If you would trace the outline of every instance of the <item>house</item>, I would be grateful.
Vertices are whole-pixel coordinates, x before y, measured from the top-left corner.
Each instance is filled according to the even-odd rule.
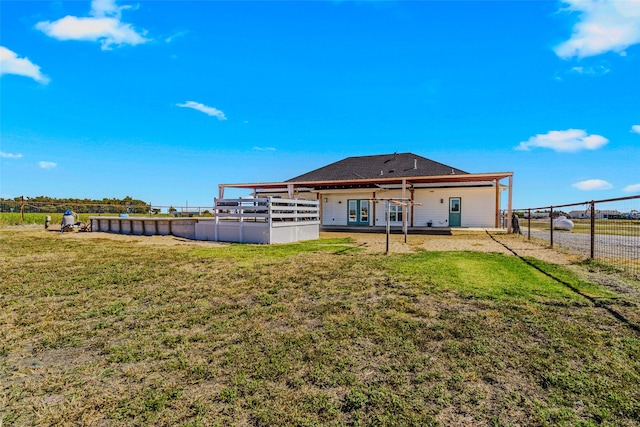
[[[596,208],[594,218],[597,219],[622,219],[624,215],[617,210],[597,210]],[[584,215],[580,218],[591,218],[591,210],[589,207],[584,213]]]
[[[584,219],[589,218],[590,212],[589,214],[589,210],[573,210],[569,212],[569,217],[572,219]]]
[[[321,224],[324,228],[335,226],[364,227],[386,226],[387,211],[391,226],[420,227],[475,227],[496,228],[500,227],[501,191],[508,191],[508,218],[511,217],[512,184],[513,172],[471,173],[410,153],[396,153],[380,155],[349,157],[282,182],[274,182],[219,185],[219,198],[224,198],[224,188],[244,188],[253,190],[253,195],[319,200]],[[508,185],[499,182],[508,178]]]
[[[596,210],[595,218],[598,219],[622,219],[622,214],[617,210]]]
[[[532,212],[531,215],[531,219],[549,219],[550,217],[550,212],[548,211],[544,211],[540,212]]]

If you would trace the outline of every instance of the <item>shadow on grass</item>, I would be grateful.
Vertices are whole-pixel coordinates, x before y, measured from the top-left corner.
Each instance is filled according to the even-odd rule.
[[[362,244],[352,247],[347,247],[341,250],[334,252],[335,255],[337,255],[345,253],[349,251],[356,250],[365,246],[366,246],[366,243],[362,243]]]
[[[591,296],[586,294],[574,285],[555,276],[529,260],[519,255],[516,251],[497,239],[486,230],[487,234],[492,240],[501,245],[525,263],[553,280],[565,286],[572,291],[588,300],[597,307],[607,311],[619,321],[640,335],[640,326],[630,321],[622,314],[613,308]]]

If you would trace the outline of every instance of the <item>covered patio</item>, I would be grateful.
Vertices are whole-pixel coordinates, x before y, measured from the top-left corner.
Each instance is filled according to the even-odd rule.
[[[333,180],[298,181],[224,184],[219,184],[219,198],[224,198],[226,188],[244,189],[253,190],[253,197],[258,197],[262,193],[272,192],[277,193],[283,193],[285,197],[293,199],[303,196],[307,198],[314,198],[319,201],[321,218],[326,194],[342,190],[371,190],[371,200],[384,200],[379,197],[382,192],[390,190],[400,191],[400,199],[410,201],[405,208],[410,215],[404,215],[405,221],[408,216],[410,221],[399,228],[410,227],[411,232],[436,233],[437,228],[443,229],[448,227],[423,227],[413,223],[415,206],[413,202],[415,189],[434,189],[458,186],[467,188],[485,186],[489,185],[495,187],[495,212],[494,225],[495,229],[501,228],[501,218],[500,199],[502,190],[506,190],[508,194],[507,209],[507,218],[511,218],[512,214],[513,172],[496,172],[498,173],[462,174],[455,174],[428,176],[364,178]],[[364,232],[369,228],[371,232],[384,231],[385,224],[376,223],[374,211],[372,226],[368,227],[359,227],[358,232]],[[333,226],[322,224],[321,230],[347,230],[351,227]],[[511,233],[511,221],[506,221],[507,232]],[[509,181],[505,184],[500,182],[505,179]]]

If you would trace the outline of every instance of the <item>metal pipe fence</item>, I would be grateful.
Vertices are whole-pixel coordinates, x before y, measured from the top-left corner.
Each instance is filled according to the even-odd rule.
[[[19,213],[24,221],[24,214],[59,214],[63,213],[67,210],[71,210],[76,213],[80,214],[105,215],[124,214],[154,216],[173,216],[178,217],[209,216],[213,216],[214,206],[177,206],[171,205],[133,204],[125,203],[121,204],[99,203],[76,203],[70,202],[62,203],[34,202],[27,200],[0,200],[0,214],[7,213]]]
[[[514,213],[518,215],[519,227],[523,235],[529,239],[548,243],[552,247],[557,247],[579,256],[622,271],[636,278],[640,278],[640,195],[628,197],[602,200],[595,200],[578,203],[522,209],[515,209]],[[563,216],[573,222],[573,229],[563,230],[559,220]]]

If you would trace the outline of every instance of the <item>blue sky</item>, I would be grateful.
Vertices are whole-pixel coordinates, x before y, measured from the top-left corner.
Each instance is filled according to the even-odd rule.
[[[219,183],[282,181],[349,156],[410,152],[474,173],[514,171],[514,207],[523,208],[640,194],[640,1],[355,1],[90,1],[1,1],[0,6],[0,131],[0,197],[39,196],[94,198],[131,196],[159,205],[211,206]]]

